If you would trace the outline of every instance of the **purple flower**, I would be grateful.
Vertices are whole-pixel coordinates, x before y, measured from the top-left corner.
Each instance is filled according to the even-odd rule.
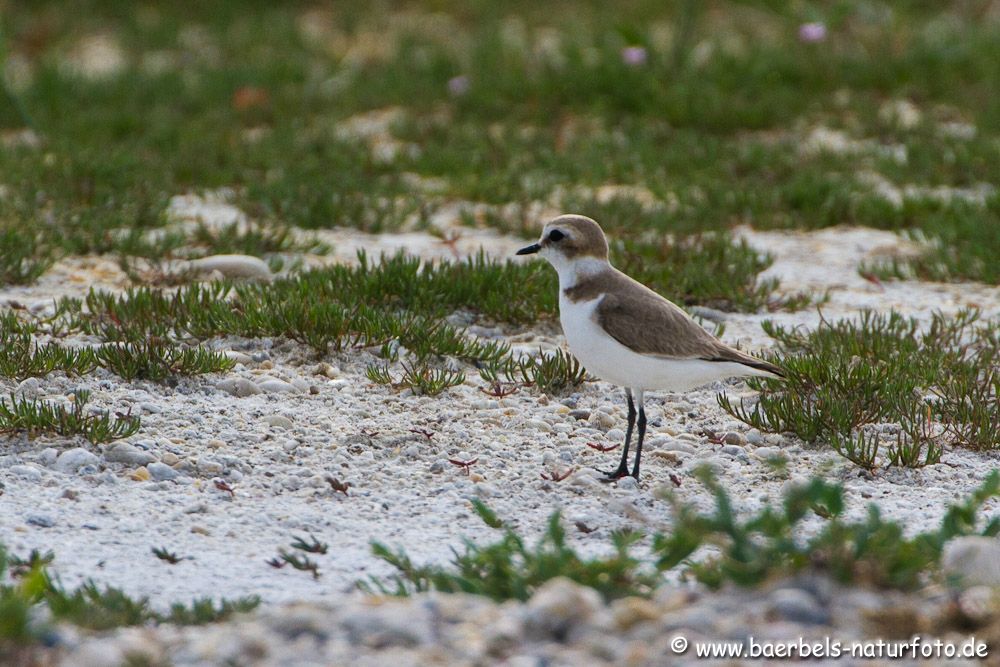
[[[621,57],[624,64],[631,67],[637,67],[646,64],[647,60],[647,52],[645,48],[640,46],[629,46],[622,49],[621,53]]]
[[[450,94],[457,97],[465,95],[469,91],[470,85],[470,81],[468,77],[464,75],[460,75],[452,78],[447,82],[447,88]]]
[[[805,43],[816,43],[824,41],[827,35],[826,27],[824,23],[817,22],[803,23],[799,28],[798,33],[799,40]]]

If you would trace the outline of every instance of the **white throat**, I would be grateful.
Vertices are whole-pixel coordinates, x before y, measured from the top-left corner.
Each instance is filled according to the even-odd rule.
[[[592,257],[582,257],[574,259],[567,259],[562,253],[555,251],[543,252],[543,256],[554,267],[558,274],[560,290],[564,290],[573,287],[582,279],[610,269],[609,261]]]

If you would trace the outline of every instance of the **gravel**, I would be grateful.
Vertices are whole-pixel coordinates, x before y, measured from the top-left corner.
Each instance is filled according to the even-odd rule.
[[[713,507],[713,497],[692,477],[697,467],[711,465],[743,514],[778,500],[787,484],[820,474],[844,484],[847,516],[862,519],[871,501],[913,533],[938,525],[948,503],[965,498],[996,465],[996,454],[949,449],[939,465],[867,475],[834,453],[786,436],[750,431],[720,410],[715,395],[723,390],[736,399],[753,394],[737,380],[678,395],[650,391],[645,402],[649,425],[642,483],[601,484],[594,468],[613,469],[621,450],[601,452],[587,445],[620,445],[627,418],[621,389],[596,381],[552,401],[527,388],[501,400],[485,400],[477,373],[438,397],[417,396],[369,383],[364,374],[370,355],[350,350],[317,361],[308,350],[286,341],[230,338],[210,342],[239,362],[228,374],[179,379],[175,386],[122,381],[103,373],[77,378],[55,373],[20,388],[52,401],[86,388],[95,407],[124,412],[141,406],[142,428],[134,437],[102,447],[56,437],[9,437],[0,450],[0,477],[4,485],[0,530],[11,553],[54,550],[53,573],[68,587],[91,579],[148,597],[156,608],[198,597],[261,594],[264,609],[252,619],[207,628],[118,631],[106,639],[65,638],[77,664],[115,664],[107,657],[141,638],[179,665],[243,656],[264,646],[264,664],[284,664],[276,656],[311,654],[308,660],[379,665],[378,642],[422,659],[435,649],[457,664],[499,654],[520,665],[548,655],[557,664],[601,664],[637,654],[634,664],[647,664],[674,627],[733,634],[777,612],[813,629],[822,618],[802,595],[736,592],[718,596],[670,588],[657,597],[656,622],[641,620],[654,612],[640,601],[598,606],[585,637],[562,645],[527,621],[525,605],[500,605],[464,596],[432,596],[378,605],[355,592],[355,581],[392,571],[370,554],[372,540],[405,548],[416,563],[447,563],[464,536],[481,544],[499,538],[472,513],[469,499],[482,496],[504,521],[534,542],[552,511],[586,519],[587,533],[567,522],[569,545],[585,555],[607,554],[614,529],[669,530],[671,509],[659,492],[666,488],[703,511]],[[951,311],[975,302],[989,315],[1000,313],[1000,290],[979,285],[903,282],[874,286],[857,275],[856,263],[901,241],[890,233],[868,230],[784,234],[746,231],[744,237],[776,258],[764,277],[779,277],[789,291],[831,289],[823,318],[847,317],[864,307],[896,310],[926,320],[937,307]],[[15,300],[33,312],[50,313],[54,297],[83,295],[89,286],[120,291],[127,280],[112,258],[63,258],[34,286],[0,288],[0,304]],[[407,246],[432,257],[447,253],[431,235],[370,236],[340,230],[320,239],[335,245],[334,261],[347,261],[366,242],[377,252]],[[812,327],[820,320],[815,309],[794,313],[726,314],[726,341],[752,350],[769,344],[761,320]],[[321,578],[289,568],[273,569],[265,562],[307,532],[330,544],[329,553],[314,555]],[[517,249],[523,240],[470,231],[461,252],[474,252],[480,243],[497,255]],[[517,344],[532,350],[563,344],[555,328],[547,324],[517,334]],[[999,561],[992,541],[951,560],[952,565]],[[395,629],[393,617],[433,620],[430,633]],[[149,552],[159,545],[191,558],[169,567]],[[297,618],[330,634],[325,644],[307,629],[294,636],[286,628]],[[363,612],[380,632],[369,632],[346,618]],[[541,473],[573,471],[561,482],[542,479]],[[0,396],[19,389],[16,382],[0,379]],[[776,471],[765,459],[786,457],[785,471]],[[849,634],[854,622],[830,612]],[[723,434],[723,446],[709,439],[708,433]],[[849,604],[816,600],[820,608]],[[618,615],[632,624],[619,633]]]

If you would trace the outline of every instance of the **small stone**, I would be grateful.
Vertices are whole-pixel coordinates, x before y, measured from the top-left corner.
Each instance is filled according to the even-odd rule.
[[[658,437],[651,440],[648,444],[650,449],[674,452],[695,453],[695,447],[687,442],[671,438]]]
[[[746,435],[747,441],[748,443],[757,446],[761,446],[764,442],[764,438],[761,432],[757,429],[751,429]]]
[[[735,457],[745,455],[743,448],[737,445],[724,445],[721,450],[725,454]]]
[[[391,647],[414,647],[433,643],[433,619],[429,605],[411,605],[399,603],[376,606],[356,606],[346,611],[341,624],[347,635],[348,641],[355,645],[362,645],[372,649],[385,649]]]
[[[614,418],[610,415],[603,411],[598,410],[593,412],[587,420],[590,425],[602,431],[606,431],[614,426],[615,422]]]
[[[265,423],[269,424],[270,426],[287,430],[291,430],[294,426],[292,420],[282,415],[270,415],[264,418]]]
[[[186,264],[189,269],[201,274],[209,274],[217,272],[228,278],[271,281],[272,275],[267,263],[260,258],[246,255],[230,254],[221,254],[190,261]]]
[[[526,422],[526,426],[527,426],[536,430],[544,432],[552,432],[552,426],[546,422],[538,419],[530,419]]]
[[[1000,586],[1000,540],[994,537],[974,536],[964,536],[953,539],[945,544],[942,556],[942,569],[947,581],[961,587],[982,586]]]
[[[34,398],[38,396],[39,392],[39,386],[40,384],[38,378],[32,377],[24,380],[17,386],[16,392],[21,395],[27,398]]]
[[[625,436],[625,432],[623,430],[616,428],[607,431],[605,435],[608,440],[612,442],[619,442],[624,441]]]
[[[573,418],[577,420],[585,421],[589,419],[591,415],[591,411],[584,409],[574,409],[569,411],[568,415]]]
[[[179,473],[168,465],[162,462],[154,462],[147,465],[146,469],[151,478],[155,481],[166,481],[176,479]]]
[[[129,475],[130,478],[136,481],[147,481],[151,478],[147,468],[143,466],[138,468]]]
[[[216,388],[237,397],[244,397],[262,393],[263,390],[251,381],[245,378],[226,378],[215,384]]]
[[[79,492],[73,489],[65,489],[60,497],[65,499],[72,500],[77,500],[79,496]]]
[[[731,431],[723,435],[723,442],[728,445],[741,446],[746,444],[746,438],[741,432]]]
[[[300,446],[300,442],[298,440],[290,438],[285,438],[281,444],[282,448],[285,452],[290,453],[296,450]]]
[[[827,625],[830,621],[830,612],[822,607],[814,595],[805,590],[798,588],[781,588],[772,592],[770,596],[770,603],[773,611],[786,620],[797,623],[815,625]]]
[[[199,460],[197,466],[199,473],[207,475],[220,475],[224,470],[223,464],[217,461],[207,460]]]
[[[55,525],[55,521],[50,517],[46,515],[29,515],[26,520],[27,524],[43,528],[50,528]]]
[[[639,489],[637,480],[631,476],[626,476],[617,480],[616,484],[617,488],[625,490],[635,490]]]
[[[130,443],[118,442],[109,447],[104,453],[104,459],[109,462],[123,463],[135,466],[143,466],[155,460],[154,456],[148,452],[139,449]]]
[[[404,456],[409,459],[414,459],[419,458],[420,454],[420,448],[415,444],[408,446],[403,452]]]
[[[58,457],[53,465],[54,470],[66,473],[75,473],[83,467],[87,465],[96,465],[99,461],[98,457],[85,449],[77,447],[63,452]]]
[[[648,600],[637,597],[628,597],[614,601],[611,606],[611,611],[614,621],[618,628],[624,631],[639,623],[658,620],[661,615],[658,605]]]
[[[12,466],[9,470],[12,474],[25,479],[36,482],[41,481],[42,477],[42,471],[34,466],[30,465],[22,465],[20,464]]]
[[[526,605],[525,622],[527,631],[535,636],[552,637],[562,641],[571,632],[574,626],[585,623],[602,607],[602,601],[599,593],[594,589],[580,585],[564,577],[557,577],[550,580],[537,590]]]
[[[447,461],[440,459],[431,463],[429,468],[429,472],[434,473],[439,473],[444,472],[448,463]]]
[[[39,454],[39,460],[43,465],[52,466],[56,461],[59,455],[59,451],[52,447],[46,447]]]
[[[269,378],[258,383],[259,389],[269,393],[299,393],[300,390],[292,384],[279,379]]]
[[[242,352],[230,350],[222,351],[222,353],[225,357],[237,363],[247,365],[252,362],[252,358],[248,355]]]
[[[172,467],[179,463],[180,459],[177,455],[171,452],[166,452],[161,458],[162,463]]]
[[[1000,602],[995,588],[986,586],[974,586],[962,592],[958,598],[958,606],[964,616],[978,624],[986,624],[994,618],[1000,610]]]

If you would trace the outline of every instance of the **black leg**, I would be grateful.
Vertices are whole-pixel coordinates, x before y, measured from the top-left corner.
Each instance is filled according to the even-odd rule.
[[[638,482],[640,469],[640,462],[643,442],[647,423],[643,402],[644,397],[642,392],[639,392],[639,399],[638,422],[638,439],[634,466],[631,474]]]
[[[602,471],[606,476],[605,481],[612,481],[628,475],[628,457],[633,430],[636,420],[637,413],[635,408],[631,389],[625,388],[628,408],[628,422],[625,440],[620,464],[616,470],[611,472]]]

